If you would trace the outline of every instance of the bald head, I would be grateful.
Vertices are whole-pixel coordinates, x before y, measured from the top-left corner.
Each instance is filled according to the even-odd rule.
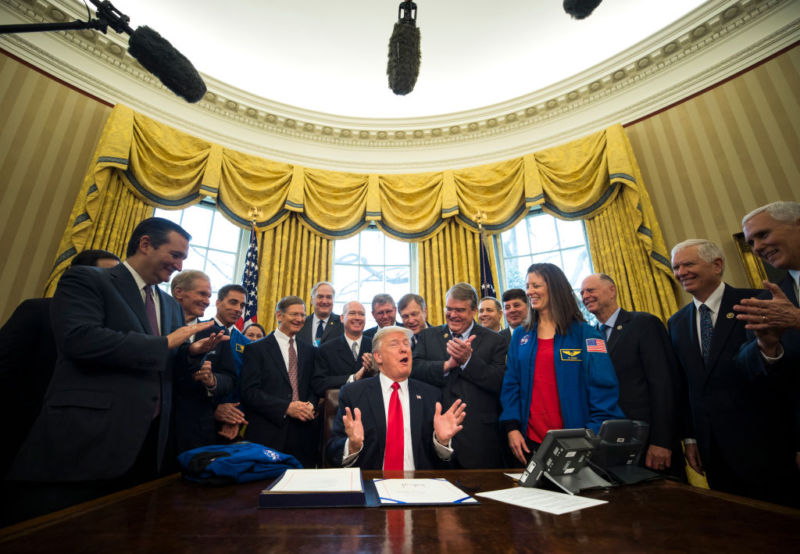
[[[346,336],[352,340],[356,340],[362,335],[365,324],[365,308],[359,301],[350,301],[343,306],[341,317]]]
[[[581,296],[584,306],[601,322],[606,322],[618,308],[618,304],[616,298],[616,288],[613,280],[610,276],[600,273],[596,273],[585,278],[582,283],[581,290]]]

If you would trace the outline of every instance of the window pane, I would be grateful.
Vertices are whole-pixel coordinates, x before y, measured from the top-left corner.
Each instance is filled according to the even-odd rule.
[[[181,223],[181,219],[183,214],[183,210],[167,210],[159,208],[154,209],[154,216],[164,218],[179,224]]]
[[[191,243],[200,246],[208,246],[208,240],[211,229],[212,219],[213,213],[211,209],[201,206],[193,206],[184,210],[184,216],[181,225],[192,237]]]
[[[410,265],[410,248],[408,243],[396,240],[389,237],[385,237],[386,245],[386,262],[394,264],[407,266]]]
[[[583,223],[582,221],[567,221],[555,219],[558,230],[560,245],[561,248],[565,248],[577,246],[583,246],[585,243],[585,235]]]
[[[216,290],[227,284],[235,283],[233,277],[235,258],[235,253],[220,252],[212,250],[208,252],[205,271],[209,276],[212,285],[212,289]]]
[[[527,254],[529,250],[527,227],[524,219],[520,223],[510,230],[501,234],[501,240],[503,244],[503,250],[505,258],[514,257],[523,254]]]
[[[545,214],[532,217],[526,219],[530,225],[531,245],[531,252],[536,253],[556,250],[558,247],[558,243],[554,218]]]
[[[357,264],[359,260],[359,236],[358,235],[345,239],[335,241],[335,253],[334,264]]]
[[[581,247],[562,251],[563,263],[562,268],[572,287],[579,290],[583,279],[592,273],[587,250],[585,247]]]
[[[335,287],[336,293],[335,300],[345,302],[358,299],[358,266],[336,265],[333,269],[334,275],[336,276]]]
[[[360,258],[362,263],[369,265],[384,265],[384,236],[382,232],[378,231],[373,231],[367,230],[360,234],[361,243]]]
[[[219,213],[215,213],[213,220],[213,230],[210,235],[209,246],[218,250],[229,251],[236,248],[241,235],[242,229],[229,221]]]
[[[561,257],[559,252],[555,251],[542,254],[537,254],[532,256],[532,263],[550,263],[561,267]]]
[[[505,268],[506,286],[506,290],[510,288],[520,288],[525,289],[525,282],[527,269],[530,265],[530,259],[527,255],[523,257],[515,258],[506,261]]]

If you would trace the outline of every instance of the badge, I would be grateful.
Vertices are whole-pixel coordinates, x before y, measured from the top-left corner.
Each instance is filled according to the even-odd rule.
[[[244,351],[245,345],[243,344],[236,344],[236,352],[241,353],[245,352]]]
[[[529,342],[530,336],[529,334],[525,334],[521,339],[520,342],[520,346],[527,344]]]
[[[560,349],[560,357],[561,361],[570,362],[581,362],[581,354],[582,350],[580,348],[576,349]]]
[[[449,334],[448,333],[444,333],[443,337],[446,339],[449,338]]]
[[[616,326],[616,330],[617,330],[621,331],[623,327],[621,324]]]
[[[735,317],[734,314],[735,313],[730,312],[726,314],[726,318],[729,319],[733,319]]]

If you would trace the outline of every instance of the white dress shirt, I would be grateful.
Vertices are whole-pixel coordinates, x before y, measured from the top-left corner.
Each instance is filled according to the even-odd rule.
[[[137,285],[143,304],[146,304],[146,294],[144,288],[149,285],[145,281],[131,265],[130,265],[127,260],[122,263],[129,271],[133,277]],[[151,285],[153,288],[153,294],[156,316],[159,328],[156,333],[161,336],[161,320],[160,297],[155,285]]]
[[[702,354],[702,340],[700,307],[704,304],[709,308],[711,317],[712,327],[716,327],[716,322],[719,314],[723,293],[724,293],[725,283],[721,282],[719,285],[703,303],[696,298],[692,298],[696,309],[696,315],[695,319],[698,344]]]

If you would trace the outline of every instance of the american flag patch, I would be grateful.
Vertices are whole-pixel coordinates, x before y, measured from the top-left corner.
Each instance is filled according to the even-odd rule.
[[[586,340],[586,348],[587,352],[592,352],[607,353],[605,341],[601,339],[591,338]]]

